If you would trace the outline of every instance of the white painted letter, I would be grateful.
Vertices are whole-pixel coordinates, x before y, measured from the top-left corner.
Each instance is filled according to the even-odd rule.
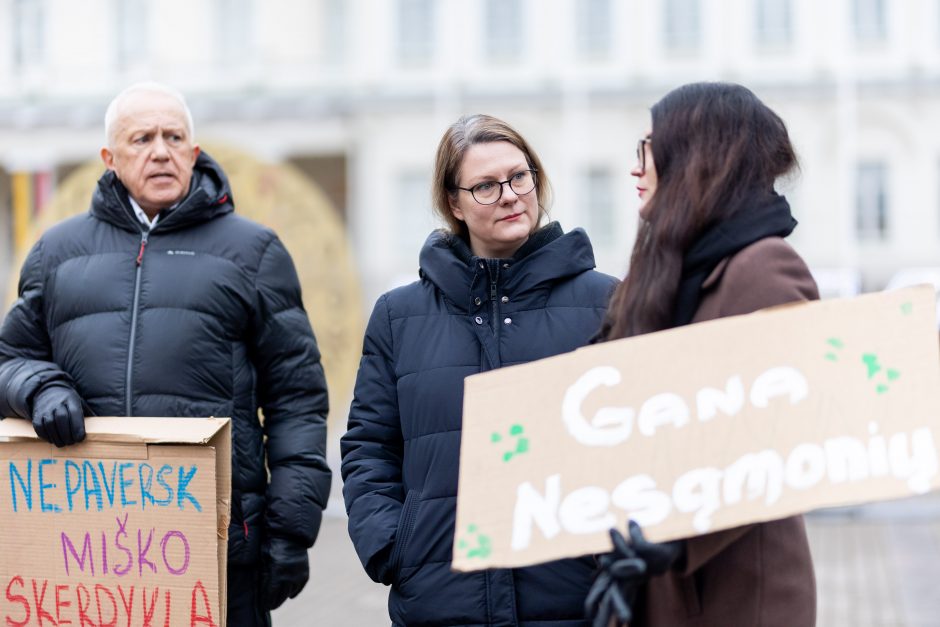
[[[607,510],[610,500],[606,489],[594,486],[587,486],[574,491],[564,498],[558,513],[561,525],[568,533],[577,534],[588,534],[607,530],[616,525],[617,521],[615,516]]]
[[[711,527],[711,515],[720,507],[720,491],[719,486],[722,474],[720,470],[713,468],[703,468],[689,471],[678,478],[673,489],[673,500],[677,510],[687,513],[694,511],[693,526],[699,533],[707,532]]]
[[[795,404],[804,399],[808,393],[808,383],[802,374],[794,368],[785,366],[770,369],[758,376],[751,387],[750,398],[752,404],[759,408],[766,408],[773,397],[788,395],[791,404]]]
[[[614,505],[627,513],[627,518],[635,520],[642,527],[648,527],[659,523],[666,519],[672,507],[671,501],[668,495],[656,489],[656,483],[649,475],[641,474],[629,478],[623,481],[615,487],[611,495],[611,499]]]
[[[869,431],[871,435],[868,446],[869,463],[870,471],[872,477],[883,477],[888,475],[890,471],[887,448],[887,443],[884,437],[878,433],[878,424],[872,420],[869,424]]]
[[[511,545],[513,550],[522,550],[528,547],[531,541],[533,523],[537,524],[547,539],[551,539],[561,531],[556,515],[560,500],[561,492],[561,478],[559,473],[546,478],[545,495],[540,495],[530,482],[524,482],[517,487],[517,498],[513,518],[513,532]]]
[[[698,419],[703,422],[710,420],[716,416],[719,410],[731,417],[741,412],[744,402],[744,388],[740,377],[736,375],[729,378],[724,390],[710,387],[702,388],[697,394],[697,401]]]
[[[726,505],[736,504],[742,500],[745,484],[747,488],[747,500],[754,500],[765,494],[765,504],[771,505],[779,499],[782,491],[784,468],[783,461],[779,453],[773,450],[765,450],[758,453],[744,455],[725,470],[723,485],[723,497]]]
[[[844,436],[828,439],[823,443],[827,459],[829,481],[835,483],[863,480],[869,476],[868,459],[867,451],[862,442],[853,437]]]
[[[908,455],[907,434],[899,433],[892,436],[889,441],[889,457],[894,476],[900,479],[907,479],[908,486],[914,492],[920,494],[928,492],[931,486],[931,478],[938,472],[938,464],[936,448],[930,429],[925,427],[914,431],[911,435],[911,455]]]
[[[785,472],[787,485],[796,490],[804,490],[813,487],[822,480],[826,472],[826,459],[822,447],[816,444],[805,443],[797,446],[792,450],[787,460]]]
[[[638,423],[639,431],[646,436],[653,436],[658,426],[672,424],[677,428],[681,427],[689,422],[689,410],[684,400],[679,395],[671,393],[662,393],[651,397],[643,404],[639,412]]]
[[[562,403],[562,418],[570,435],[579,443],[589,446],[614,446],[624,441],[630,436],[634,411],[627,407],[604,407],[599,409],[591,421],[586,420],[581,411],[581,406],[587,396],[596,388],[602,386],[613,387],[621,382],[621,374],[615,367],[601,366],[589,370],[567,389]]]

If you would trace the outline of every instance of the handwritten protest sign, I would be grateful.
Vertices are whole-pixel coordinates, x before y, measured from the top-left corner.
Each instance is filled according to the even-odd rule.
[[[60,449],[37,439],[29,422],[13,418],[0,421],[0,617],[4,625],[143,626],[224,625],[227,537],[229,510],[231,437],[229,419],[159,418],[95,418],[86,419],[87,438],[83,443]]]
[[[521,566],[559,558],[609,550],[608,528],[625,529],[628,518],[638,520],[651,540],[668,540],[791,515],[816,508],[901,497],[940,488],[940,363],[933,288],[919,287],[851,299],[794,305],[589,347],[564,355],[466,378],[454,559],[455,570]]]

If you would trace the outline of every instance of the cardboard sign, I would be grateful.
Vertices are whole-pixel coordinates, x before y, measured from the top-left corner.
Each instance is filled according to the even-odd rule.
[[[650,539],[658,541],[687,537],[755,522],[777,519],[816,508],[888,499],[927,492],[940,486],[937,447],[940,435],[940,363],[933,288],[920,287],[854,298],[794,305],[583,348],[572,353],[466,378],[454,558],[455,570],[518,566],[610,550],[609,527],[625,530],[627,519],[637,519]]]
[[[0,422],[0,619],[5,625],[144,626],[225,625],[227,540],[230,497],[231,436],[228,418],[93,418],[86,419],[86,441],[61,449],[37,439],[29,421],[7,418]]]

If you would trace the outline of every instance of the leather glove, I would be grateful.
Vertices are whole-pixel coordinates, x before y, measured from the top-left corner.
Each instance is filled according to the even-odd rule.
[[[306,547],[294,541],[277,537],[270,537],[265,540],[262,550],[262,564],[260,600],[264,610],[273,610],[283,604],[287,599],[296,597],[304,587],[309,577],[308,555]]]
[[[86,435],[82,400],[74,389],[65,383],[53,382],[44,385],[36,392],[32,400],[32,423],[36,433],[42,439],[61,447],[83,441]]]
[[[681,540],[659,543],[648,542],[645,538],[639,524],[631,519],[628,524],[631,545],[637,556],[645,562],[647,576],[655,576],[663,574],[674,568],[680,567],[685,557],[685,541]]]
[[[585,600],[585,613],[588,618],[593,618],[593,627],[607,627],[615,619],[617,624],[627,624],[633,617],[633,609],[639,589],[653,576],[664,574],[684,557],[685,543],[681,541],[662,543],[651,543],[646,540],[639,525],[631,519],[628,525],[631,540],[629,544],[618,530],[610,529],[610,534],[613,545],[613,551],[598,557],[599,570]]]

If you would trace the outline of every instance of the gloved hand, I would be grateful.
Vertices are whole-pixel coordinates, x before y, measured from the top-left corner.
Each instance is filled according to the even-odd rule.
[[[61,447],[82,441],[86,436],[82,401],[76,391],[67,384],[60,382],[52,382],[46,384],[35,393],[32,400],[32,423],[36,433],[42,439]]]
[[[610,529],[610,534],[613,545],[612,551],[599,557],[599,571],[585,600],[585,613],[588,618],[593,618],[593,627],[608,627],[612,619],[616,619],[617,624],[627,624],[633,617],[633,609],[639,588],[652,576],[665,573],[684,557],[685,545],[683,541],[652,543],[646,540],[639,525],[631,519],[628,525],[631,541],[630,545],[617,529]]]
[[[276,537],[268,537],[262,546],[262,562],[260,598],[262,606],[265,610],[273,610],[283,604],[287,599],[296,597],[304,587],[309,577],[307,549],[303,545],[288,539]]]
[[[653,543],[646,540],[639,524],[631,519],[628,524],[631,545],[637,556],[645,562],[647,576],[655,576],[663,574],[675,567],[679,567],[681,562],[684,562],[685,554],[685,541],[681,540],[662,543]]]

